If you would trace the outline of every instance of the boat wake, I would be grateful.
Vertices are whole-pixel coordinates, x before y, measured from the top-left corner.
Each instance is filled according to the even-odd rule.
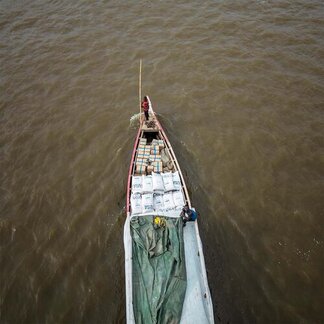
[[[136,113],[138,114],[133,114],[135,115],[131,116],[130,121],[130,127],[134,128],[134,127],[138,128],[139,121],[140,119],[141,113]]]

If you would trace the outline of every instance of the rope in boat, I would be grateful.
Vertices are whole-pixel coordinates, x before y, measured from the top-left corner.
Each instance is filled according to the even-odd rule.
[[[145,122],[145,123],[148,128],[155,128],[156,124],[154,120],[150,121]]]

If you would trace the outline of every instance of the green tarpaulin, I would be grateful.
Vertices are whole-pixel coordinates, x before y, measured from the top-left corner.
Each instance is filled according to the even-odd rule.
[[[162,324],[179,323],[181,318],[182,309],[186,288],[186,277],[185,260],[183,238],[183,224],[181,218],[163,218],[162,225],[155,224],[153,216],[140,216],[132,218],[131,223],[131,233],[133,240],[133,303],[133,307],[136,324],[149,324],[153,323]]]

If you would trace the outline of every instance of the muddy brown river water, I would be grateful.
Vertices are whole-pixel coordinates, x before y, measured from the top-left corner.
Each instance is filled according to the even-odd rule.
[[[1,0],[0,5],[0,307],[0,323],[125,323],[123,230],[126,178],[137,125],[131,118],[138,110],[138,59],[143,58],[143,93],[148,94],[171,141],[187,181],[194,206],[201,212],[199,223],[217,323],[324,323],[324,278],[324,202],[324,8],[323,1],[289,0],[267,1],[59,1],[49,0],[19,1]]]

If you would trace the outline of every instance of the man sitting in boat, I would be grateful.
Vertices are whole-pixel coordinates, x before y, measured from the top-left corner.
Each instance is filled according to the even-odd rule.
[[[145,95],[141,105],[144,111],[145,116],[146,120],[149,120],[149,105],[148,100],[146,96]]]
[[[187,221],[194,221],[196,220],[198,215],[196,211],[192,209],[191,210],[187,204],[183,207],[181,214],[180,215],[182,218],[185,226]]]

